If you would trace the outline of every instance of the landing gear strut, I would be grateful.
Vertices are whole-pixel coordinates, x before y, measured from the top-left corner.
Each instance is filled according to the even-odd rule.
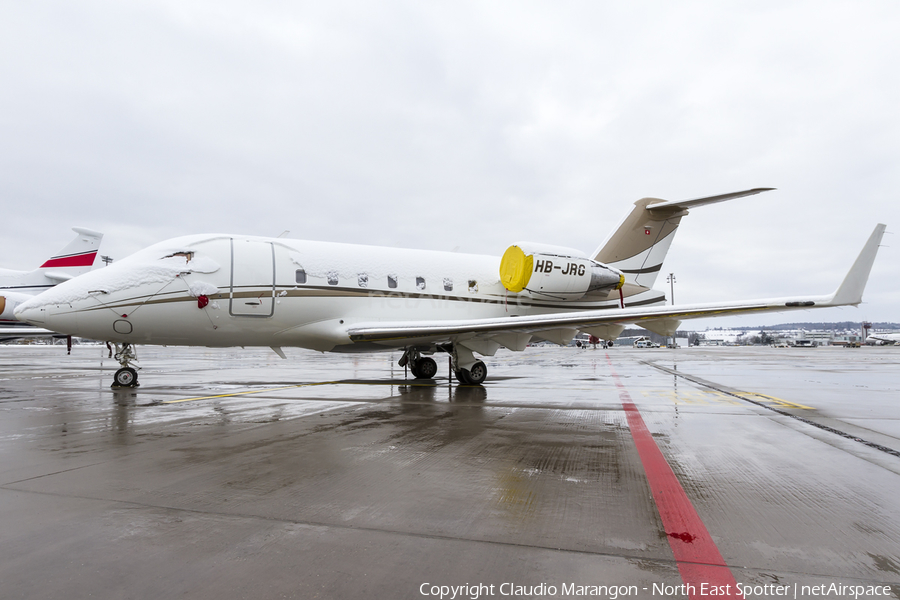
[[[474,385],[479,385],[483,383],[486,378],[487,370],[485,363],[475,358],[471,350],[458,344],[454,344],[451,353],[451,364],[455,375],[458,381],[463,384]]]
[[[410,370],[416,379],[433,379],[437,372],[437,363],[430,357],[421,356],[419,350],[415,348],[408,348],[404,353],[398,364],[402,367],[409,364]]]
[[[115,389],[120,388],[127,387],[131,388],[139,386],[137,371],[130,363],[137,360],[134,348],[128,343],[121,344],[115,343],[116,351],[114,356],[121,366],[114,375],[114,380],[111,387]]]
[[[471,367],[470,369],[457,369],[453,372],[460,383],[472,385],[480,385],[486,379],[487,371],[485,363],[481,361],[476,361]]]
[[[447,344],[438,346],[436,350],[451,353],[451,368],[460,383],[470,385],[480,385],[486,379],[487,368],[484,362],[476,359],[471,350],[466,347],[456,344]],[[408,365],[415,379],[433,379],[437,372],[437,364],[432,358],[421,355],[421,351],[413,346],[406,349],[398,363],[402,368]]]

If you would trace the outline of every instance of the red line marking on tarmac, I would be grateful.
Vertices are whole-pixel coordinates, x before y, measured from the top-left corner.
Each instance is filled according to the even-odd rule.
[[[704,524],[670,466],[667,462],[648,429],[639,411],[612,365],[608,353],[606,358],[615,381],[631,432],[680,573],[689,595],[692,599],[707,598],[713,595],[718,598],[744,598],[737,588],[736,581]]]

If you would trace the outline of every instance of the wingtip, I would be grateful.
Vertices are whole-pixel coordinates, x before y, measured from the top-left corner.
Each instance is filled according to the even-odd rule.
[[[862,297],[881,241],[886,229],[886,224],[879,223],[875,227],[869,238],[839,287],[830,298],[827,304],[833,306],[852,305],[856,306],[862,302]]]

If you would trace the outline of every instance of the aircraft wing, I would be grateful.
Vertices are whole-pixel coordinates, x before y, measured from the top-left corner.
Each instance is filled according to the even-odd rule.
[[[601,326],[635,324],[651,329],[667,321],[676,327],[681,320],[707,317],[851,305],[859,305],[879,245],[885,230],[885,225],[879,224],[875,228],[844,280],[833,294],[821,296],[802,296],[744,301],[671,306],[593,310],[525,316],[445,321],[446,320],[359,323],[351,325],[346,331],[352,342],[386,342],[408,340],[412,343],[436,342],[476,337],[483,338],[505,334],[539,334],[544,331],[562,329],[584,329]]]
[[[6,327],[0,327],[0,342],[10,341],[21,338],[32,337],[63,336],[63,334],[46,329],[28,326],[10,326]]]

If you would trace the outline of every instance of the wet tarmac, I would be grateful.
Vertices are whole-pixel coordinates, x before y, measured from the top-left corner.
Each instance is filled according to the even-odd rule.
[[[721,597],[699,583],[729,580],[749,597],[900,598],[900,348],[714,348],[581,350],[540,346],[487,359],[489,378],[483,388],[448,383],[446,355],[437,355],[440,376],[432,385],[406,380],[393,355],[328,355],[287,348],[288,361],[264,349],[138,348],[141,387],[117,392],[109,388],[116,363],[98,346],[76,346],[68,357],[64,346],[0,346],[0,598],[412,598],[533,597]]]

